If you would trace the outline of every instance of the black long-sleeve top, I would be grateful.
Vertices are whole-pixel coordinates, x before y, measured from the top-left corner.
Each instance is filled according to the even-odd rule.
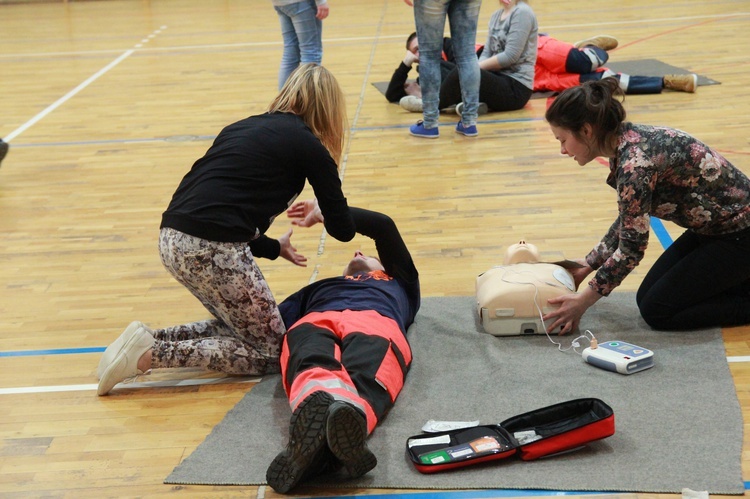
[[[404,86],[407,81],[411,67],[406,65],[402,61],[394,72],[385,93],[386,100],[391,103],[398,103],[400,99],[407,95]]]
[[[312,187],[325,220],[325,228],[331,236],[340,241],[349,241],[355,236],[355,225],[343,193],[337,165],[327,150],[299,116],[289,113],[266,113],[241,120],[224,128],[203,157],[197,160],[182,180],[162,218],[161,227],[169,227],[199,238],[222,242],[249,242],[254,256],[274,259],[279,256],[280,248],[279,242],[264,235],[276,216],[285,211],[301,193],[307,179]]]

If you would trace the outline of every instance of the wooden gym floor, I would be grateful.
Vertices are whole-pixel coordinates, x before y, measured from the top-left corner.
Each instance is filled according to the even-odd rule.
[[[223,380],[212,372],[157,372],[145,380],[153,385],[119,389],[108,397],[96,397],[94,372],[102,350],[135,318],[158,327],[204,318],[207,312],[160,267],[156,244],[160,216],[180,179],[225,124],[262,111],[276,93],[276,75],[281,51],[279,23],[268,0],[201,1],[195,0],[0,3],[0,133],[12,146],[0,169],[0,439],[0,497],[219,497],[276,496],[268,487],[169,486],[161,483],[253,385],[245,380]],[[439,141],[424,141],[408,136],[406,128],[420,117],[388,103],[371,83],[388,80],[403,56],[405,36],[414,29],[411,9],[400,0],[329,0],[332,15],[324,22],[324,64],[335,73],[347,95],[351,128],[341,169],[350,204],[381,210],[396,219],[422,273],[423,296],[472,295],[475,275],[502,261],[506,247],[522,238],[537,245],[545,258],[584,256],[616,217],[613,191],[605,185],[606,168],[597,162],[582,167],[562,155],[543,118],[546,100],[534,99],[521,111],[481,116],[478,139],[468,139],[452,133],[455,117],[445,115]],[[609,1],[599,0],[560,2],[532,0],[542,31],[569,42],[604,32],[620,39],[611,61],[653,58],[717,79],[722,85],[703,86],[694,94],[673,92],[625,99],[632,121],[681,127],[709,143],[750,174],[750,3],[746,0]],[[279,300],[319,276],[336,275],[354,249],[374,250],[362,237],[347,245],[325,238],[319,228],[295,231],[293,242],[310,260],[307,268],[262,260],[265,275]],[[750,421],[750,326],[724,330],[727,353],[746,421]],[[620,289],[633,292],[663,246],[654,236],[644,262]],[[301,489],[300,493],[317,496],[386,493],[390,491]],[[480,17],[480,40],[499,1],[485,0]],[[750,481],[750,441],[745,431],[743,476]],[[268,234],[278,236],[287,229],[281,217]],[[667,224],[665,238],[676,238],[680,231]],[[646,499],[652,494],[622,494]]]

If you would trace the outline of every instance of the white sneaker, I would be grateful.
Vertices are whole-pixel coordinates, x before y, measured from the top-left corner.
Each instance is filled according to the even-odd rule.
[[[107,347],[100,360],[97,370],[97,380],[101,379],[105,369],[109,366],[123,347],[124,343],[129,339],[138,328],[145,328],[149,333],[152,331],[139,321],[132,321],[116,340]]]
[[[421,98],[411,95],[407,95],[400,99],[399,104],[402,108],[408,111],[413,112],[423,112],[423,103]]]
[[[97,392],[99,396],[105,395],[118,383],[126,379],[143,373],[137,366],[139,360],[142,355],[154,346],[155,340],[147,328],[139,323],[135,322],[129,326],[117,341],[108,347],[103,356],[99,367],[101,371]],[[115,343],[121,346],[115,350]]]
[[[487,104],[483,102],[479,102],[479,105],[477,111],[477,115],[483,115],[488,113],[488,108]],[[463,106],[464,108],[464,104],[465,103],[461,102],[456,106],[456,113],[460,116],[462,116]]]

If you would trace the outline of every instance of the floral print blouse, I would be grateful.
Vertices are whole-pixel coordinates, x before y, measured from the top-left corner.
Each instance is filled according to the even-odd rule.
[[[670,221],[696,233],[709,236],[716,236],[733,233],[750,227],[750,179],[718,153],[687,133],[671,128],[641,125],[626,122],[621,125],[615,158],[610,158],[610,173],[606,182],[617,191],[619,215],[599,244],[586,257],[587,264],[598,271],[588,285],[602,296],[608,296],[640,262],[648,243],[651,216]]]

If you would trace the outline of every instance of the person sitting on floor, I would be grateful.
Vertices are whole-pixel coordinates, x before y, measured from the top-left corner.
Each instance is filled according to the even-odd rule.
[[[541,33],[538,37],[537,55],[533,88],[533,92],[561,91],[587,81],[598,80],[604,77],[616,77],[620,82],[620,86],[626,94],[659,94],[665,89],[695,93],[697,87],[697,74],[680,74],[660,76],[642,76],[617,73],[603,66],[609,59],[608,51],[615,49],[618,45],[617,39],[607,35],[599,35],[571,44]],[[419,60],[418,38],[415,33],[411,33],[406,42],[407,52],[399,66],[393,73],[385,94],[386,99],[392,103],[399,103],[403,109],[413,112],[421,112],[422,108],[419,80],[409,80],[410,71]],[[444,41],[443,60],[440,65],[443,81],[454,68],[450,38],[446,37]],[[480,102],[480,114],[484,114],[489,110],[486,104]],[[483,46],[477,44],[477,54],[481,54]],[[445,111],[451,112],[450,106],[440,106]],[[480,101],[482,100],[482,91],[480,86]]]
[[[492,14],[489,24],[487,41],[482,50],[478,52],[480,73],[479,104],[478,114],[483,114],[489,111],[508,111],[520,109],[527,103],[532,93],[534,66],[538,25],[534,12],[525,0],[500,0],[501,8]],[[463,111],[463,91],[460,84],[458,71],[443,63],[441,69],[441,80],[438,108],[444,110],[453,110],[460,115]],[[400,102],[402,106],[413,112],[422,108],[422,98],[407,98]],[[419,42],[415,37],[411,48],[418,55]]]
[[[374,239],[379,258],[366,256],[357,250],[342,275],[315,282],[291,295],[278,306],[288,330],[282,342],[281,361],[282,383],[293,412],[290,420],[288,445],[270,464],[266,476],[269,485],[277,492],[286,493],[300,483],[326,472],[341,470],[350,478],[361,476],[375,467],[378,461],[366,444],[367,437],[392,407],[401,390],[413,356],[405,335],[420,306],[420,289],[417,269],[396,225],[390,217],[377,212],[350,207],[358,233]],[[324,220],[312,201],[298,202],[287,211],[294,224],[307,227]]]

